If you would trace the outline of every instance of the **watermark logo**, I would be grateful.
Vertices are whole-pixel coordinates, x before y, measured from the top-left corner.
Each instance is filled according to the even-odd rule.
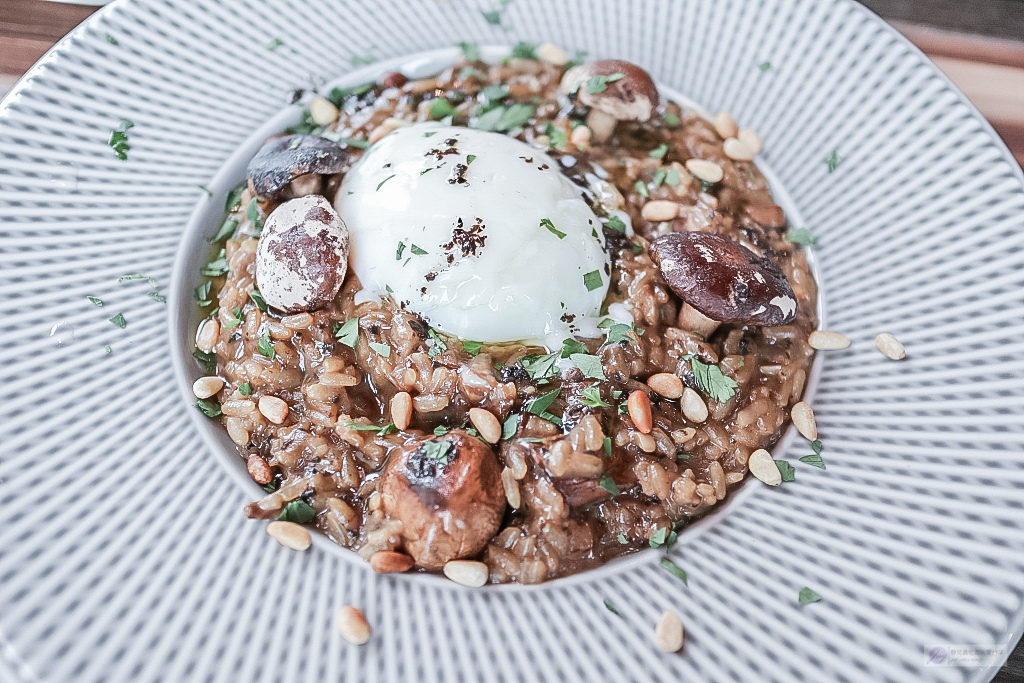
[[[930,645],[924,648],[925,666],[989,667],[997,666],[1005,660],[1007,649],[1003,646],[986,646],[955,644]]]

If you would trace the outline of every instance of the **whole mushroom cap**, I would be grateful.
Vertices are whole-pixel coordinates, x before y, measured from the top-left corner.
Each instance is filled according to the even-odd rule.
[[[686,302],[701,313],[717,321],[769,326],[785,325],[794,319],[797,305],[796,298],[786,277],[770,259],[759,256],[740,244],[714,234],[699,232],[669,233],[654,240],[650,248],[651,255],[671,289]]]
[[[267,217],[257,247],[255,273],[255,280],[260,293],[267,304],[288,313],[313,310],[327,304],[335,298],[346,276],[349,247],[349,235],[347,227],[326,199],[318,195],[309,195],[284,202]]]
[[[480,552],[500,527],[506,504],[499,462],[488,444],[462,430],[453,430],[447,434],[410,443],[393,454],[382,472],[378,488],[385,512],[392,518],[401,520],[404,550],[415,559],[416,566],[436,570],[451,560],[470,557]]]
[[[600,60],[575,67],[566,73],[562,82],[562,88],[568,92],[575,90],[580,103],[608,114],[618,120],[647,121],[660,101],[657,88],[649,74],[639,66],[623,60]]]
[[[271,198],[284,189],[294,179],[307,174],[335,174],[345,171],[350,159],[345,148],[323,137],[311,135],[286,135],[268,140],[251,160],[247,168],[248,177],[258,195],[265,198]]]

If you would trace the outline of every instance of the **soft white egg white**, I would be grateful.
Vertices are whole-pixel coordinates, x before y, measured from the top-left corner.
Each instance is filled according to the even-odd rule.
[[[597,336],[596,321],[610,280],[610,258],[606,251],[600,221],[582,197],[582,191],[560,172],[557,162],[539,150],[506,135],[424,122],[400,128],[372,146],[346,175],[334,204],[351,233],[350,265],[369,295],[389,295],[439,330],[463,339],[486,342],[541,341],[575,336]]]

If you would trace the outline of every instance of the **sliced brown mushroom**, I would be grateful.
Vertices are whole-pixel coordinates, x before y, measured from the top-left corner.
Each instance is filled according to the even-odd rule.
[[[793,321],[798,303],[786,277],[770,259],[757,255],[742,245],[714,234],[699,232],[682,232],[665,235],[656,239],[651,245],[651,255],[669,286],[685,302],[680,315],[680,325],[708,335],[722,322],[730,322],[766,326],[783,325]]]
[[[499,463],[494,453],[486,443],[462,430],[453,430],[447,434],[410,443],[392,455],[382,473],[378,489],[387,515],[403,522],[401,534],[405,551],[414,558],[417,566],[437,570],[450,560],[471,557],[479,553],[500,527],[506,504]]]
[[[252,159],[247,168],[248,178],[257,194],[264,199],[284,199],[320,193],[323,175],[337,174],[347,170],[349,158],[346,148],[318,135],[286,135],[268,140]]]
[[[600,60],[575,67],[566,72],[560,86],[567,93],[575,92],[578,102],[591,108],[587,118],[587,124],[593,135],[592,140],[600,145],[610,139],[619,120],[647,121],[659,103],[659,95],[656,86],[648,73],[637,65],[621,60]]]
[[[267,218],[257,246],[255,276],[257,286],[266,304],[289,313],[313,310],[331,302],[338,293],[346,274],[349,249],[349,234],[346,226],[327,200],[318,194],[289,200],[278,206]]]

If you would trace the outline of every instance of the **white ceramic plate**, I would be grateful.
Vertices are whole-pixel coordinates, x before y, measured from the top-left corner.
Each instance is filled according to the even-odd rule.
[[[1011,648],[1024,622],[1024,515],[1019,493],[1024,477],[1024,176],[989,127],[928,61],[870,12],[848,0],[498,1],[303,2],[120,0],[99,13],[47,56],[6,99],[0,115],[0,305],[5,352],[0,379],[0,681],[456,680],[983,681],[996,669],[927,663],[935,646]],[[350,73],[352,57],[395,58],[459,42],[546,41],[641,63],[660,81],[713,110],[728,109],[766,138],[765,161],[821,244],[817,253],[830,326],[854,338],[853,348],[824,358],[815,404],[828,470],[798,466],[797,481],[777,489],[749,485],[727,506],[681,536],[672,557],[690,576],[685,587],[648,553],[598,572],[538,587],[471,590],[417,576],[382,577],[322,546],[300,555],[279,547],[241,513],[249,496],[225,475],[175,384],[175,350],[186,332],[139,280],[117,285],[116,277],[139,272],[156,279],[172,310],[185,315],[192,282],[169,280],[186,225],[216,214],[231,180],[231,156],[283,107],[291,90]],[[368,646],[347,646],[333,629],[333,613],[345,603],[363,606],[376,632]],[[688,630],[682,655],[660,654],[649,637],[657,615],[676,608]],[[895,332],[907,346],[909,358],[896,364],[880,356],[870,340],[880,331]],[[120,162],[105,142],[122,117],[131,120],[129,159]],[[824,601],[799,607],[796,593],[807,585]],[[807,450],[798,439],[776,453],[793,461]],[[835,149],[843,162],[831,175],[824,161]],[[487,24],[480,11],[501,11],[502,26]],[[120,311],[128,322],[123,331],[106,320]]]

